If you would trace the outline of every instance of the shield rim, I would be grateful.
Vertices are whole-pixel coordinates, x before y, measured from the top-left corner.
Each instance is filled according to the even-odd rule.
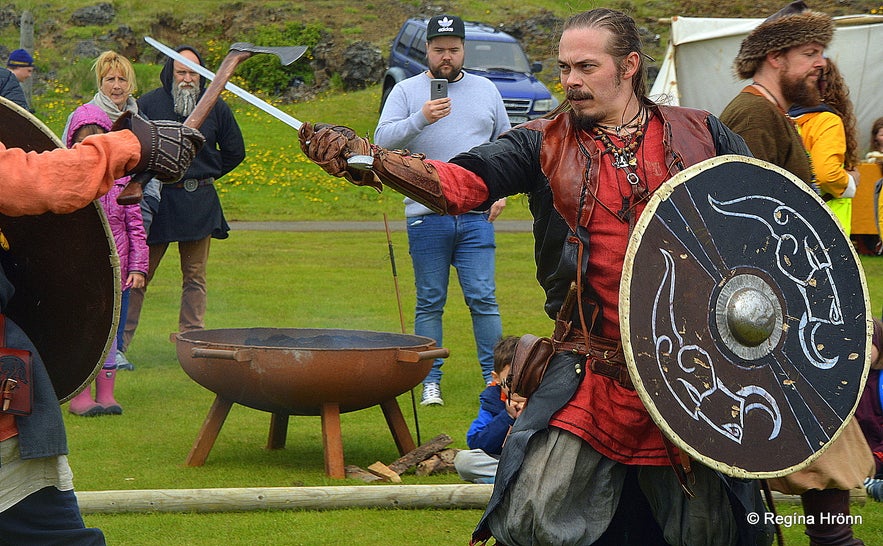
[[[92,207],[98,214],[109,249],[109,259],[115,282],[112,323],[98,361],[84,381],[69,394],[58,398],[60,404],[66,403],[90,385],[100,372],[112,346],[119,323],[121,303],[121,279],[120,262],[110,227],[103,209],[99,201],[94,199],[87,207]],[[0,96],[0,105],[16,113],[29,122],[48,138],[50,143],[55,145],[55,148],[46,147],[46,151],[58,148],[65,148],[60,138],[41,120],[25,109],[4,97]],[[56,367],[51,365],[43,359],[44,366],[51,380]],[[53,381],[53,390],[55,385]]]
[[[677,434],[663,417],[654,400],[645,387],[639,372],[631,342],[630,301],[630,289],[637,252],[644,233],[652,220],[659,205],[673,193],[676,188],[699,173],[724,163],[737,162],[747,163],[773,171],[783,176],[801,190],[812,197],[834,221],[845,237],[840,222],[819,196],[808,185],[791,173],[771,163],[751,157],[733,154],[728,154],[710,158],[685,169],[663,183],[653,194],[636,222],[631,234],[624,259],[619,296],[620,330],[624,355],[635,389],[654,422],[667,439],[694,459],[711,468],[735,478],[757,479],[776,478],[791,474],[808,466],[824,453],[839,437],[852,419],[860,400],[860,391],[848,416],[826,443],[803,461],[780,470],[762,471],[752,471],[714,459],[698,451]],[[853,245],[849,242],[848,247],[856,264],[865,307],[866,336],[869,347],[873,331],[873,318],[865,275],[861,262]],[[866,382],[870,367],[870,352],[865,350],[861,384]]]

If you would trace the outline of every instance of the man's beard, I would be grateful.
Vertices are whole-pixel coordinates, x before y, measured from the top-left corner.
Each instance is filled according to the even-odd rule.
[[[783,97],[787,104],[801,106],[815,106],[821,102],[821,97],[817,85],[807,81],[806,76],[793,78],[784,75],[781,82],[781,88]]]
[[[183,82],[172,86],[172,94],[174,105],[174,111],[179,115],[186,118],[193,112],[198,101],[199,89],[192,84],[188,85]]]
[[[586,131],[590,131],[602,121],[606,116],[606,112],[595,112],[591,113],[579,112],[575,109],[571,109],[569,113],[572,123],[577,127]],[[579,100],[586,99],[593,100],[594,96],[590,93],[581,93],[573,91],[569,91],[566,95],[567,100],[575,99]]]
[[[590,132],[595,127],[596,127],[603,118],[603,115],[596,113],[591,114],[585,113],[580,113],[572,109],[569,113],[572,123],[578,128]]]
[[[448,65],[445,67],[450,69],[450,74],[446,76],[446,75],[441,74],[440,70],[442,67],[441,65],[434,67],[430,67],[430,73],[433,78],[442,79],[446,79],[450,82],[456,81],[460,76],[462,70],[462,66],[457,68],[452,65]]]
[[[596,126],[607,117],[608,112],[603,109],[592,113],[577,112],[575,108],[570,111],[571,120],[578,128],[589,131]],[[566,100],[594,100],[595,96],[591,93],[587,91],[568,90],[566,93]],[[615,88],[619,88],[623,81],[620,73],[618,73],[614,82]]]

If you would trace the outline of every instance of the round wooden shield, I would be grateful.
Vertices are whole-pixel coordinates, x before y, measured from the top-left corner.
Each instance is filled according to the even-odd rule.
[[[767,162],[741,156],[723,156],[704,161],[676,175],[654,194],[636,225],[626,255],[620,298],[621,330],[627,363],[639,395],[659,427],[673,443],[704,464],[734,477],[763,478],[782,476],[809,465],[837,437],[856,408],[868,371],[872,319],[865,281],[858,257],[835,217],[814,192],[793,175]]]
[[[113,238],[100,204],[96,202],[71,214],[58,215],[50,213],[34,216],[12,217],[0,214],[0,229],[9,243],[9,251],[0,250],[0,263],[15,292],[4,313],[21,326],[33,342],[44,362],[59,400],[63,403],[88,385],[100,370],[116,333],[120,304],[120,265]],[[39,152],[62,147],[61,141],[38,119],[13,103],[0,97],[0,141],[7,147]],[[58,180],[59,187],[63,187],[65,180]]]

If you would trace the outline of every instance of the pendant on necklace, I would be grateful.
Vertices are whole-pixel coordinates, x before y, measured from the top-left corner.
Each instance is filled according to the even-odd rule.
[[[619,169],[624,169],[628,168],[631,163],[629,156],[625,153],[614,153],[614,157],[613,166]]]

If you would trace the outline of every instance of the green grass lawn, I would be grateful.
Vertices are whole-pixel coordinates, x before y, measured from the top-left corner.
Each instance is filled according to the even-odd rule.
[[[214,396],[183,373],[168,335],[176,328],[179,279],[175,254],[171,251],[161,266],[148,293],[140,328],[128,355],[138,369],[119,373],[117,393],[126,413],[118,418],[79,418],[66,413],[77,490],[354,485],[363,482],[331,480],[324,475],[321,426],[319,417],[292,416],[286,450],[265,450],[270,414],[237,405],[232,410],[204,467],[187,467],[183,464]],[[230,240],[214,242],[210,261],[208,328],[246,327],[345,328],[400,332],[399,315],[385,232],[342,233],[232,232]],[[239,544],[338,544],[358,532],[361,544],[388,544],[394,535],[404,544],[419,543],[422,536],[434,537],[428,542],[439,544],[461,543],[481,514],[474,510],[412,511],[345,510],[328,512],[222,514],[88,515],[88,524],[102,527],[113,544],[166,544],[164,537],[186,537],[187,544],[217,544],[217,527],[223,522],[226,543]],[[465,448],[465,432],[477,412],[478,396],[483,386],[471,336],[470,320],[457,283],[453,283],[445,318],[446,345],[452,352],[444,367],[444,407],[417,408],[422,441],[443,433],[452,436],[455,447]],[[498,294],[506,332],[548,332],[551,322],[542,315],[542,293],[533,277],[532,242],[528,234],[498,234]],[[391,462],[399,456],[378,406],[341,415],[346,463],[365,467],[377,461]],[[414,291],[405,233],[393,231],[392,239],[398,267],[398,279],[408,331],[412,329]],[[461,483],[455,474],[420,478],[410,474],[404,483]],[[408,393],[398,398],[413,434],[415,430],[410,397]]]

